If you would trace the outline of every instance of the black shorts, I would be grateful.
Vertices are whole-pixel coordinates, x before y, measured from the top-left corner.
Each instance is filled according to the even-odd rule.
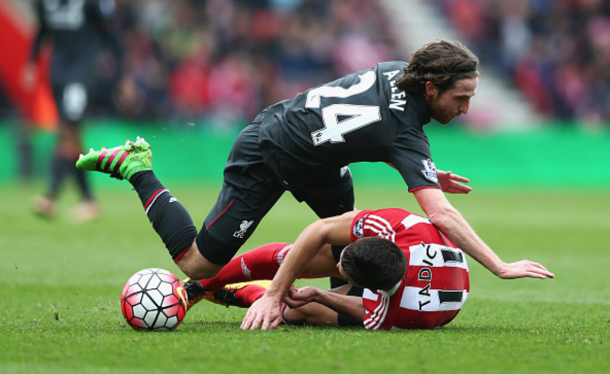
[[[357,323],[350,320],[346,318],[340,314],[338,314],[338,325],[341,326],[362,326],[362,323]],[[348,292],[347,293],[348,296],[355,296],[362,297],[363,293],[363,289],[358,287],[352,286]]]
[[[64,84],[54,83],[53,82],[52,89],[58,112],[59,118],[64,122],[76,125],[82,121],[89,101],[89,88],[87,84],[76,81]]]
[[[238,136],[234,144],[224,171],[224,179],[222,189],[214,206],[208,215],[197,238],[197,244],[203,256],[214,264],[227,264],[252,234],[263,218],[274,205],[286,190],[286,186],[264,162],[258,142],[259,134],[259,126],[264,116],[264,111],[247,127]],[[292,192],[297,200],[306,202],[320,218],[338,215],[354,209],[354,196],[352,179],[348,169],[340,169],[321,172],[309,183]]]

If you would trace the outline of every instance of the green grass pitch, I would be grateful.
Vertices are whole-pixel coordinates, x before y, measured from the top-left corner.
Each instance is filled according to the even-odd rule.
[[[360,329],[296,327],[281,327],[274,331],[242,331],[238,328],[246,311],[203,302],[188,313],[181,326],[172,333],[139,333],[126,326],[119,309],[119,295],[126,280],[136,271],[150,267],[163,267],[182,277],[144,216],[139,200],[126,182],[115,182],[100,194],[104,215],[98,222],[82,225],[69,224],[63,211],[55,222],[42,220],[27,211],[33,188],[0,187],[3,198],[0,217],[0,373],[312,373],[504,373],[610,373],[610,215],[610,192],[474,191],[470,196],[450,196],[451,200],[481,236],[507,262],[525,258],[541,262],[557,275],[555,280],[499,280],[470,259],[471,293],[463,310],[452,323],[437,331],[370,332]],[[270,241],[293,241],[303,227],[315,218],[307,208],[286,195],[265,219],[244,250]],[[403,207],[417,212],[415,199],[402,189],[372,190],[356,189],[358,208]],[[200,226],[215,197],[217,186],[201,187],[178,185],[170,189],[192,213],[196,226]],[[326,287],[327,281],[313,281],[315,285]],[[66,195],[65,208],[75,201]]]

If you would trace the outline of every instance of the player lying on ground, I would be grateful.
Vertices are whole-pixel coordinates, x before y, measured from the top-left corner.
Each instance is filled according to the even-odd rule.
[[[265,297],[266,288],[255,284],[218,292],[227,284],[263,279],[274,279],[273,284],[287,280],[285,269],[298,272],[299,278],[313,278],[333,276],[347,280],[353,287],[345,286],[329,291],[308,287],[298,290],[290,287],[296,276],[289,283],[285,293],[284,302],[294,309],[281,306],[277,320],[271,321],[264,328],[277,326],[281,320],[291,323],[305,323],[319,325],[341,325],[362,324],[369,329],[399,329],[432,328],[447,324],[457,315],[467,298],[469,290],[468,268],[464,254],[427,219],[399,208],[353,211],[339,216],[317,221],[305,229],[294,244],[274,243],[263,246],[235,258],[224,267],[216,277],[206,280],[186,282],[185,286],[189,299],[189,308],[203,298],[245,307]],[[515,277],[527,276],[537,278],[554,277],[542,265],[523,260],[519,262],[530,269],[525,273],[514,273]],[[349,244],[337,260],[333,255],[331,244]],[[254,322],[245,318],[242,328],[250,328]]]

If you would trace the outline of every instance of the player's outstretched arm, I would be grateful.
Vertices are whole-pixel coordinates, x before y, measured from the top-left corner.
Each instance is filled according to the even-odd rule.
[[[413,191],[421,207],[428,216],[431,222],[457,246],[497,276],[504,279],[510,279],[526,277],[537,278],[554,278],[554,274],[550,272],[543,266],[537,263],[525,260],[513,263],[506,263],[500,259],[494,251],[478,236],[461,215],[447,200],[442,191],[430,188]]]
[[[241,325],[241,329],[256,329],[260,327],[264,330],[276,328],[281,321],[280,310],[280,304],[293,283],[309,264],[319,251],[326,244],[347,244],[351,243],[350,232],[351,223],[358,211],[352,211],[340,216],[319,220],[311,224],[299,235],[274,278],[269,288],[263,297],[255,302],[249,309]]]

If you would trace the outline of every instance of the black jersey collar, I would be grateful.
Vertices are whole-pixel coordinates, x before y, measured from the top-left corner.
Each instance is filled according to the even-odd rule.
[[[420,124],[425,125],[431,121],[430,109],[428,103],[422,94],[418,93],[408,93],[415,105],[415,109],[417,113],[419,122]]]

